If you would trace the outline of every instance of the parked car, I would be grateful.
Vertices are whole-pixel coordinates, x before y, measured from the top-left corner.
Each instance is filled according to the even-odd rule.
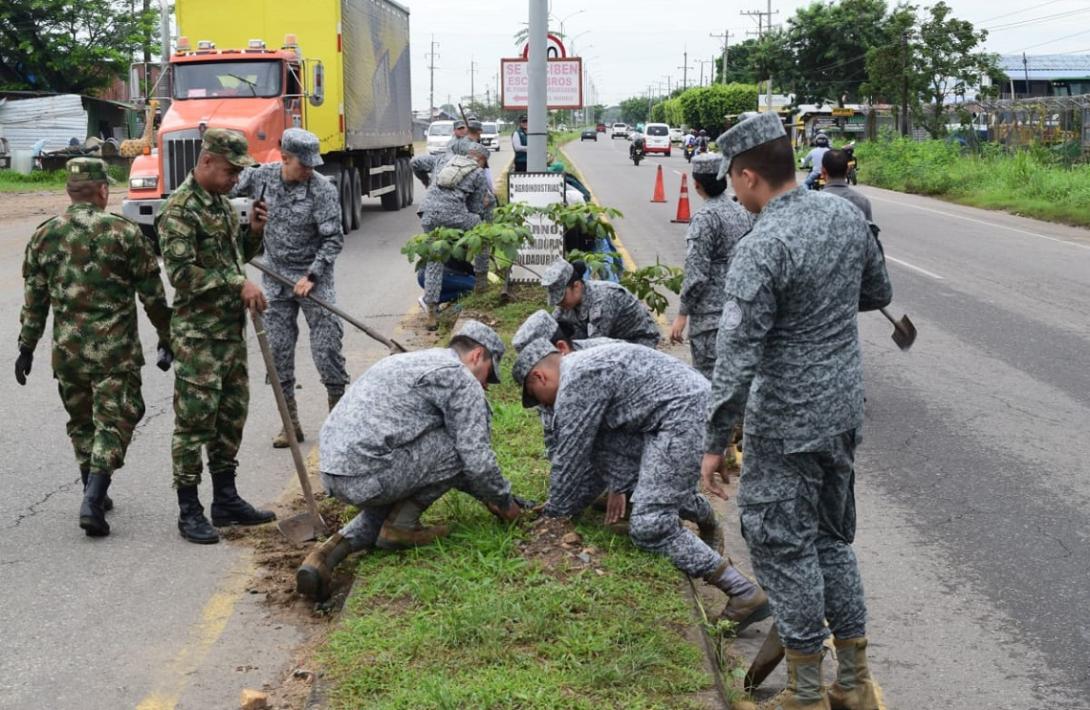
[[[623,123],[615,123],[612,125],[611,136],[611,140],[619,137],[627,139],[629,135],[629,127]]]
[[[671,142],[672,143],[678,144],[682,143],[684,135],[681,129],[672,127],[668,129]]]
[[[497,123],[492,122],[482,122],[481,144],[488,147],[492,150],[499,152],[502,143],[499,139]]]
[[[426,143],[426,149],[429,154],[437,154],[445,152],[448,143],[453,135],[453,130],[454,122],[450,120],[432,122],[428,129]]]
[[[646,142],[645,152],[648,154],[659,153],[663,154],[669,158],[671,154],[671,142],[669,132],[669,126],[664,123],[647,123],[643,132]]]
[[[592,140],[596,142],[598,135],[598,130],[589,128],[582,131],[580,141],[588,140]]]
[[[607,132],[607,128],[605,123],[599,122],[596,127],[597,132],[603,133]]]

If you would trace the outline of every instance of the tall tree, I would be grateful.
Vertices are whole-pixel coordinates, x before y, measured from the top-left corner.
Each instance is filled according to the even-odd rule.
[[[647,98],[637,96],[626,99],[620,103],[620,108],[621,120],[629,124],[633,124],[646,122],[649,112],[649,103]]]
[[[749,39],[728,48],[726,81],[724,82],[722,55],[715,59],[715,83],[733,83],[754,84],[761,78],[757,74],[754,63],[754,51],[757,46],[757,40]]]
[[[145,44],[153,34],[157,17],[155,11],[132,10],[128,0],[0,0],[0,89],[89,94],[109,86],[115,78],[127,76],[129,63],[134,52],[143,52]]]

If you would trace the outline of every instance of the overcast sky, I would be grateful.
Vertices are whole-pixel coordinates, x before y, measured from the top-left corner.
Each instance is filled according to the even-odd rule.
[[[745,38],[745,32],[756,30],[756,19],[739,15],[742,10],[765,10],[767,0],[731,0],[727,3],[692,0],[637,0],[619,1],[552,0],[551,29],[558,30],[563,19],[565,33],[573,40],[600,95],[600,102],[608,105],[646,91],[649,84],[681,81],[684,51],[689,50],[689,84],[695,84],[701,75],[698,60],[705,60],[704,74],[711,70],[707,62],[721,51],[722,42],[708,35],[729,30],[732,43]],[[429,88],[428,53],[432,34],[438,43],[435,76],[436,103],[456,102],[470,94],[470,62],[477,64],[475,92],[483,99],[486,87],[495,92],[500,58],[518,54],[512,38],[528,19],[528,1],[501,2],[497,0],[401,0],[411,9],[413,97],[413,109],[427,109]],[[993,52],[1035,54],[1090,51],[1090,0],[947,0],[958,18],[970,20],[978,27],[991,28],[986,48]],[[773,0],[774,22],[779,23],[809,1],[797,0]]]

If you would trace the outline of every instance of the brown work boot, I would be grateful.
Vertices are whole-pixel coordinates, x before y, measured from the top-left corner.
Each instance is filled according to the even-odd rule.
[[[821,667],[823,651],[812,654],[804,654],[787,648],[785,652],[788,674],[788,683],[784,691],[759,706],[761,710],[831,710],[828,696],[821,679]]]
[[[838,663],[837,681],[828,690],[830,704],[833,710],[886,710],[881,689],[871,676],[866,657],[867,640],[864,636],[856,639],[834,640]]]
[[[342,391],[327,391],[328,408],[331,413],[335,407],[343,397],[344,392]]]
[[[755,589],[749,596],[731,596],[720,615],[720,619],[726,619],[736,623],[735,634],[740,633],[753,624],[766,619],[771,615],[771,611],[767,594],[760,587],[755,585]]]
[[[388,515],[381,529],[375,547],[386,550],[397,550],[426,545],[448,534],[449,530],[445,525],[427,526],[421,525],[420,518],[426,507],[409,498],[396,504]]]
[[[312,549],[298,569],[296,575],[297,591],[306,598],[316,602],[326,601],[331,594],[332,573],[336,566],[352,552],[350,544],[339,532]]]
[[[287,402],[290,418],[294,427],[297,442],[303,442],[305,439],[300,423],[298,414],[297,405],[294,399],[289,399]],[[279,433],[273,440],[273,447],[279,449],[288,448],[290,444],[286,430],[283,426]]]

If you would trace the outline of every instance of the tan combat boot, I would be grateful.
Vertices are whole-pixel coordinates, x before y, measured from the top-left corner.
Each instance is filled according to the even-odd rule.
[[[828,691],[831,707],[835,710],[886,710],[881,689],[871,676],[866,657],[867,641],[865,637],[834,641],[838,662],[837,682]]]
[[[787,686],[781,693],[759,706],[761,710],[831,710],[827,693],[822,684],[821,667],[823,655],[823,650],[813,654],[805,654],[786,648],[785,652],[788,674]]]
[[[332,574],[337,565],[352,552],[351,545],[339,532],[312,549],[296,572],[297,592],[315,602],[327,601],[331,593]]]
[[[290,418],[294,427],[297,442],[302,442],[305,440],[299,419],[297,405],[294,399],[289,399],[287,402]],[[273,447],[279,449],[288,448],[290,444],[286,429],[282,427],[280,433],[273,439]]]
[[[411,500],[405,500],[396,504],[383,524],[376,542],[376,547],[386,550],[398,550],[430,544],[435,540],[448,535],[449,531],[446,525],[422,526],[419,517],[425,510]]]

